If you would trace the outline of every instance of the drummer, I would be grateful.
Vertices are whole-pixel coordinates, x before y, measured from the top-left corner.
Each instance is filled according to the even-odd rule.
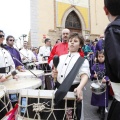
[[[97,111],[99,114],[100,120],[104,120],[105,118],[105,107],[109,106],[108,105],[108,88],[107,83],[109,83],[109,79],[108,76],[105,75],[105,62],[104,64],[105,58],[104,51],[98,51],[98,53],[96,55],[96,63],[92,66],[91,73],[91,79],[94,80],[98,80],[96,79],[101,80],[102,80],[101,82],[106,84],[107,87],[106,92],[99,95],[97,95],[93,93],[92,94],[91,101],[91,105],[96,106],[98,106],[98,110]]]
[[[60,57],[60,61],[58,65],[57,70],[53,70],[53,77],[57,77],[57,82],[56,86],[58,89],[61,83],[62,85],[62,81],[63,83],[66,77],[70,72],[73,68],[76,62],[80,56],[79,53],[81,47],[83,46],[84,42],[84,38],[82,36],[77,33],[72,33],[69,38],[68,44],[69,52],[68,54],[62,55]],[[76,106],[77,108],[76,112],[77,116],[77,120],[80,120],[80,118],[83,118],[83,114],[81,115],[82,111],[81,113],[81,108],[83,96],[82,92],[83,88],[87,82],[90,75],[89,65],[88,60],[85,59],[82,65],[79,69],[77,75],[76,74],[75,79],[73,78],[74,79],[69,91],[76,92],[77,98],[77,104]],[[57,120],[61,120],[60,117],[60,116],[62,117],[61,113],[58,112],[59,116]],[[58,102],[58,107],[60,107],[61,109],[62,102],[61,100],[59,104]],[[64,91],[67,88],[63,88]]]
[[[42,60],[48,60],[49,55],[50,57],[51,48],[52,50],[51,44],[51,40],[48,38],[46,38],[45,41],[45,45],[41,47],[40,47],[38,55],[39,62],[40,61],[42,57]]]
[[[5,36],[3,31],[1,29],[0,31],[0,82],[6,81],[7,80],[6,77],[7,76],[11,74],[11,72],[15,70],[15,66],[11,56],[10,54],[5,48],[3,44],[4,36]],[[16,78],[15,75],[14,78]]]
[[[6,48],[10,53],[13,59],[15,66],[15,67],[18,71],[23,72],[24,71],[23,66],[21,63],[22,63],[19,51],[18,50],[14,48],[14,44],[15,40],[13,36],[12,35],[8,35],[10,36],[7,36],[6,41],[7,45]]]
[[[20,50],[20,54],[22,61],[22,62],[26,67],[27,65],[27,64],[31,62],[35,62],[36,60],[36,58],[34,54],[31,50],[28,49],[28,42],[26,41],[24,41],[23,45],[23,49]]]

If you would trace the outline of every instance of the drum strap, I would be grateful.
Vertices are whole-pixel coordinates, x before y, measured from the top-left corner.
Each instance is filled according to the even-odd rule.
[[[56,104],[62,100],[65,96],[69,90],[78,72],[78,71],[83,63],[85,59],[81,57],[79,57],[74,66],[72,70],[71,68],[71,70],[62,83],[59,87],[55,94],[55,101],[54,99],[55,104]]]

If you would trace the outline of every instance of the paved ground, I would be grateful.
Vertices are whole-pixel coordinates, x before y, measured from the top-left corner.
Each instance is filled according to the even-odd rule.
[[[91,94],[90,85],[91,82],[90,79],[86,86],[86,90],[84,90],[84,112],[85,120],[100,120],[97,112],[98,107],[97,107],[90,105],[91,98]],[[110,105],[112,101],[109,101],[109,107],[106,109],[109,110]],[[106,114],[106,118],[107,118],[107,112]],[[104,119],[106,120],[108,119]]]

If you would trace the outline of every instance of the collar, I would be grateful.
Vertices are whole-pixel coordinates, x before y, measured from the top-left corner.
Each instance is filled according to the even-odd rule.
[[[106,32],[108,28],[112,25],[116,24],[117,21],[119,23],[117,24],[119,27],[120,15],[118,16],[117,16],[115,20],[109,24],[105,30],[105,32]]]
[[[68,55],[72,57],[72,56],[79,55],[80,56],[78,52],[70,53],[69,51]]]

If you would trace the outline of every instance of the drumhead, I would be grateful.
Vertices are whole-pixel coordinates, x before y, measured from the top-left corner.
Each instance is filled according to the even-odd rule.
[[[28,63],[27,66],[29,66],[34,65],[32,66],[42,64],[47,64],[49,62],[45,61],[40,61],[38,62],[34,62],[36,63],[31,62],[33,63]]]
[[[28,96],[30,98],[38,98],[40,95],[40,98],[48,98],[52,99],[53,98],[56,91],[52,90],[40,90],[26,89],[22,89],[20,92],[20,96],[23,97],[27,97]],[[76,98],[74,92],[68,92],[64,99],[73,100],[77,99]]]
[[[6,91],[6,87],[4,85],[0,85],[0,99],[5,95]]]
[[[37,77],[35,76],[36,74],[38,77],[44,75],[44,71],[42,70],[30,70],[35,74],[34,76],[29,70],[25,70],[25,72],[18,72],[17,76],[20,78],[26,78],[30,77],[28,78],[33,77]]]
[[[14,79],[10,79],[2,83],[6,88],[8,93],[12,93],[10,94],[15,93],[19,93],[21,89],[25,89],[28,88],[26,89],[30,88],[34,89],[39,87],[40,85],[41,87],[42,81],[40,78],[19,78],[18,80]]]
[[[91,86],[92,87],[98,89],[96,88],[100,88],[100,85],[96,83],[92,83]]]

